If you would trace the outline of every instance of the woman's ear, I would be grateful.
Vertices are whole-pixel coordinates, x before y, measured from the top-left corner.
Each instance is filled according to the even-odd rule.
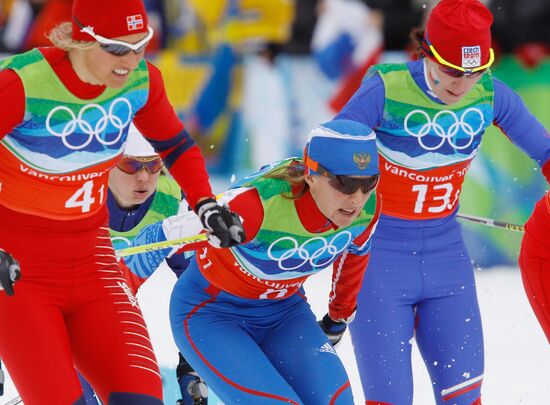
[[[314,175],[309,174],[304,176],[304,179],[307,185],[311,188],[311,187],[314,182]]]

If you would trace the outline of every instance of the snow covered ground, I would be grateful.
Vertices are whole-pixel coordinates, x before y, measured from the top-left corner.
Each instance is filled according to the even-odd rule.
[[[487,405],[544,405],[550,403],[550,348],[533,314],[525,296],[518,269],[508,268],[495,268],[476,272],[479,299],[484,323],[486,345],[486,367],[483,388],[483,402]],[[146,318],[159,363],[164,367],[175,368],[177,360],[177,350],[171,336],[168,318],[168,303],[171,289],[176,277],[166,268],[161,268],[142,288],[139,294],[140,304]],[[310,278],[306,284],[306,288],[309,300],[316,314],[322,316],[326,311],[326,299],[330,283],[330,271],[326,270]],[[427,373],[417,351],[415,351],[414,371],[415,375],[415,396],[414,405],[434,405],[430,384]],[[349,334],[344,339],[338,350],[350,376],[356,404],[364,403]],[[0,404],[4,404],[16,395],[15,389],[8,377],[5,396],[0,397]],[[175,404],[175,398],[169,392],[164,403],[171,405]]]

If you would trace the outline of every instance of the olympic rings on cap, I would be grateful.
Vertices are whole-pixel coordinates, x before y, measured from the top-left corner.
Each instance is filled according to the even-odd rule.
[[[325,238],[320,237],[316,237],[305,240],[300,246],[295,238],[288,236],[282,237],[274,241],[267,250],[267,254],[270,259],[278,262],[278,266],[281,270],[288,271],[297,269],[309,262],[309,265],[314,268],[319,268],[326,267],[335,260],[337,256],[345,250],[350,244],[352,240],[352,234],[348,231],[344,231],[334,235],[329,243]],[[285,249],[276,249],[277,245],[281,246],[285,241],[289,241],[293,247]],[[297,264],[290,266],[292,260],[298,260]],[[274,254],[273,250],[277,250]]]
[[[132,107],[129,101],[125,98],[117,98],[111,103],[108,113],[101,105],[93,103],[88,104],[81,108],[77,117],[72,110],[65,106],[57,106],[49,112],[46,121],[46,127],[49,133],[62,139],[63,144],[68,148],[74,150],[79,150],[84,148],[90,144],[94,138],[103,145],[108,146],[112,145],[119,141],[122,136],[124,130],[128,125],[132,118]],[[88,135],[87,139],[79,145],[74,145],[69,142],[69,137],[76,132]],[[118,131],[118,135],[111,141],[101,138],[108,125],[115,127]],[[127,117],[123,120],[114,113],[115,107],[121,103],[126,105],[128,110]],[[53,127],[51,121],[56,114],[59,119],[63,112],[69,115],[70,120],[55,119],[60,123]],[[56,128],[62,126],[61,132]],[[95,118],[99,114],[99,119]]]
[[[466,149],[471,145],[476,135],[480,133],[484,127],[484,117],[482,112],[476,108],[468,108],[461,114],[459,118],[455,112],[448,110],[441,110],[431,119],[427,112],[418,109],[414,110],[407,114],[404,121],[404,127],[407,133],[417,139],[420,146],[424,149],[430,151],[437,150],[447,141],[451,147],[457,150]],[[413,132],[414,127],[410,128],[409,119],[416,115],[420,115],[424,117],[426,121],[417,132]],[[433,146],[429,146],[424,143],[423,138],[428,135],[435,135],[441,138],[438,144]],[[468,141],[463,145],[458,145],[454,139],[459,130],[469,136]],[[472,120],[466,121],[467,117],[474,118],[475,114],[479,116],[479,125],[475,130],[471,124]],[[451,125],[444,123],[443,115],[448,115],[453,122]]]

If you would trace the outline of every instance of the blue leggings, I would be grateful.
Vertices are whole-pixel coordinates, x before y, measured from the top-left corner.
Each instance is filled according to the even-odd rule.
[[[349,381],[342,363],[323,332],[316,323],[316,319],[302,293],[282,300],[257,300],[243,299],[216,289],[204,278],[193,261],[177,282],[171,298],[170,311],[171,324],[175,342],[183,355],[225,404],[239,403],[260,405],[289,404],[329,405],[354,405]]]
[[[413,396],[413,382],[411,360],[412,337],[415,338],[431,378],[437,405],[465,405],[480,404],[480,393],[484,364],[483,336],[473,271],[462,237],[460,226],[454,217],[439,220],[405,221],[382,216],[374,236],[370,261],[359,297],[357,316],[350,326],[353,344],[367,404],[411,405]]]

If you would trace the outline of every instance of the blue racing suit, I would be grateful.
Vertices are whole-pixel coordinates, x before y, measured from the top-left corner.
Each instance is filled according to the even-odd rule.
[[[360,88],[336,118],[355,120],[372,127],[376,131],[380,162],[381,180],[379,186],[383,201],[382,214],[372,241],[371,259],[359,297],[356,320],[349,326],[367,404],[411,405],[413,395],[411,344],[414,336],[431,377],[437,405],[464,405],[481,404],[480,393],[484,367],[483,337],[472,266],[456,218],[461,187],[471,161],[477,154],[485,128],[494,123],[504,132],[507,137],[540,165],[546,175],[550,156],[550,138],[546,130],[527,109],[519,97],[508,87],[492,77],[490,71],[484,74],[461,101],[447,106],[437,99],[427,84],[423,59],[405,64],[377,65],[370,70]]]

